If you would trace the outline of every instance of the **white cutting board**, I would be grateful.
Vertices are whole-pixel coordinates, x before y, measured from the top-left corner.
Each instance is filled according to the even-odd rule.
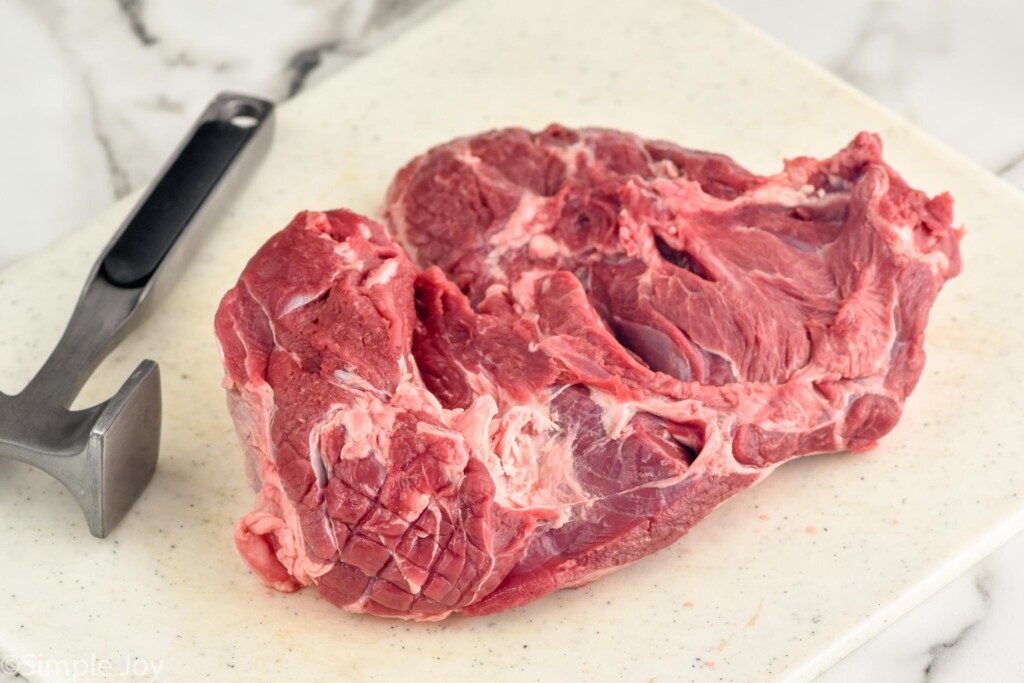
[[[1017,393],[1024,382],[1021,255],[1024,251],[1024,196],[942,148],[871,102],[717,9],[689,1],[519,0],[499,3],[476,0],[455,4],[318,88],[280,108],[276,142],[259,174],[213,233],[160,311],[114,353],[87,388],[86,398],[106,398],[144,356],[159,360],[164,376],[165,428],[159,470],[146,493],[110,539],[92,539],[72,498],[53,479],[19,464],[0,461],[0,652],[34,663],[110,660],[114,669],[156,662],[162,681],[460,680],[517,681],[803,681],[828,666],[1024,526],[1023,410]],[[957,199],[957,219],[966,224],[965,274],[943,290],[927,332],[928,367],[898,427],[871,453],[810,458],[782,466],[769,480],[724,505],[676,545],[583,589],[563,591],[513,612],[425,625],[349,615],[328,605],[312,590],[286,596],[267,589],[246,569],[232,545],[232,526],[252,502],[219,382],[221,373],[211,327],[215,306],[256,247],[301,209],[344,206],[375,213],[391,175],[409,156],[456,135],[512,124],[538,128],[550,122],[615,127],[730,154],[759,172],[776,171],[785,155],[830,155],[862,128],[881,132],[891,161],[913,184],[934,193],[948,188]],[[54,248],[0,273],[0,390],[18,390],[54,344],[94,256],[129,208],[134,198],[119,203]],[[32,682],[67,679],[56,674],[28,676]]]

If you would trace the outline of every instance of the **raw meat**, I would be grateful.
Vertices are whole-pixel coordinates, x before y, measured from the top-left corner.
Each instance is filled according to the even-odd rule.
[[[559,588],[582,585],[670,544],[727,498],[755,483],[793,456],[869,447],[893,427],[924,366],[923,338],[929,310],[943,282],[960,271],[959,230],[952,227],[952,199],[914,191],[882,160],[879,139],[864,133],[829,160],[793,159],[778,176],[755,176],[728,158],[612,131],[552,126],[538,134],[512,128],[454,141],[415,159],[400,171],[387,195],[386,222],[405,250],[379,224],[346,211],[301,214],[257,253],[222,303],[216,319],[231,412],[245,448],[258,503],[235,529],[240,554],[268,584],[286,592],[315,584],[326,599],[347,610],[416,619],[440,619],[454,612],[484,614],[524,604]]]

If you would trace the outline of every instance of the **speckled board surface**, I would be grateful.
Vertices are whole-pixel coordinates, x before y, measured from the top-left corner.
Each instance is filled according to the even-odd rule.
[[[1024,380],[1021,254],[1024,249],[1024,196],[940,148],[907,125],[721,12],[697,2],[647,0],[631,5],[574,0],[491,3],[467,0],[448,8],[382,50],[280,109],[276,142],[266,165],[218,226],[164,305],[99,370],[81,402],[107,397],[144,356],[159,360],[164,376],[165,426],[160,467],[150,488],[110,539],[93,540],[71,496],[42,473],[0,460],[0,655],[58,661],[148,662],[167,681],[460,680],[480,676],[490,681],[694,681],[807,680],[1024,525],[1021,385]],[[211,320],[216,304],[253,250],[300,209],[344,206],[374,214],[391,175],[408,157],[450,137],[502,125],[542,126],[550,122],[614,127],[728,153],[761,173],[777,170],[783,156],[833,153],[862,128],[881,132],[890,162],[914,184],[932,192],[949,189],[957,199],[957,219],[966,224],[965,273],[942,292],[928,331],[929,366],[897,429],[870,453],[807,458],[781,467],[766,482],[728,502],[675,546],[583,589],[564,591],[511,613],[432,624],[403,623],[341,613],[310,592],[282,596],[262,586],[237,557],[231,539],[233,523],[252,503],[222,392]],[[97,216],[85,229],[46,252],[0,273],[0,389],[13,393],[27,380],[57,338],[93,258],[131,205],[130,199]],[[59,672],[30,680],[66,680]]]

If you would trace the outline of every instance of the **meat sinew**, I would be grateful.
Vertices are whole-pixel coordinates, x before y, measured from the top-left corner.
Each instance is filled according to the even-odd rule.
[[[959,230],[951,227],[952,199],[912,190],[882,159],[878,137],[863,134],[828,160],[793,159],[778,176],[755,176],[728,158],[611,131],[552,126],[537,135],[514,128],[456,140],[409,162],[387,192],[388,228],[346,211],[301,213],[254,256],[216,314],[230,408],[245,449],[258,503],[235,529],[238,549],[255,572],[280,591],[315,585],[326,599],[347,610],[415,619],[438,619],[454,612],[484,614],[518,606],[562,587],[579,586],[671,544],[725,499],[758,482],[780,463],[795,456],[869,447],[893,427],[924,366],[923,340],[928,311],[944,281],[960,272]]]

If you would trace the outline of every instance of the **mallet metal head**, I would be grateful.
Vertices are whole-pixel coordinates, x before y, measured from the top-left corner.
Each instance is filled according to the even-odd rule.
[[[58,404],[41,404],[25,393],[13,397],[0,394],[0,449],[5,455],[38,467],[61,481],[75,497],[86,516],[90,531],[94,536],[105,537],[118,523],[152,478],[158,459],[161,419],[160,370],[155,362],[146,360],[138,366],[114,397],[88,409],[71,411]]]

